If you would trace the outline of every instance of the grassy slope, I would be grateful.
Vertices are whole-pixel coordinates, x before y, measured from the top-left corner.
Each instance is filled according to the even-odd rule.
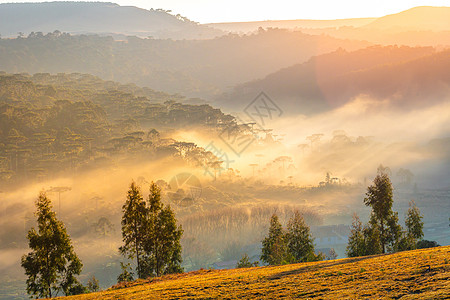
[[[131,283],[129,287],[112,289],[103,292],[72,297],[74,299],[177,299],[183,298],[190,299],[253,299],[257,298],[274,299],[281,298],[285,299],[306,298],[335,299],[365,299],[450,299],[450,246],[436,248],[411,251],[387,255],[383,255],[310,263],[295,264],[281,266],[226,270],[203,270],[177,275],[168,276],[152,281],[144,281]]]

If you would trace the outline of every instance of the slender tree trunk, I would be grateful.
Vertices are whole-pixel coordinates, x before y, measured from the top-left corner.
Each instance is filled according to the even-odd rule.
[[[156,267],[156,273],[158,278],[160,276],[159,265],[158,247],[158,243],[156,243],[155,250]]]
[[[136,237],[135,240],[135,248],[137,264],[137,272],[138,278],[141,278],[140,258],[139,255],[139,242],[140,242],[138,238]],[[136,236],[138,236],[139,233],[137,227],[136,221],[134,221],[134,232]]]
[[[51,287],[51,283],[50,278],[47,278],[48,290],[49,294],[49,298],[52,298]],[[47,271],[47,276],[49,272],[49,260],[48,255],[47,253],[46,261]]]
[[[381,222],[381,236],[380,240],[382,245],[382,253],[385,254],[385,238],[384,225],[382,219]]]

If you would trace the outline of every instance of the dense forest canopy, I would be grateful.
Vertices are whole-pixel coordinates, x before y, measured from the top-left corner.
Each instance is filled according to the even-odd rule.
[[[207,105],[193,105],[179,103],[184,99],[177,95],[171,95],[132,85],[120,85],[116,83],[103,81],[91,75],[77,74],[36,74],[32,76],[25,74],[10,75],[3,72],[0,76],[0,165],[2,183],[7,179],[43,178],[62,169],[76,170],[86,165],[109,160],[126,153],[137,153],[141,156],[170,155],[178,153],[182,150],[185,156],[186,149],[204,153],[193,144],[187,145],[159,135],[166,130],[199,126],[209,130],[217,130],[226,124],[235,122],[235,118]]]
[[[123,83],[132,83],[174,93],[178,92],[184,95],[205,97],[217,94],[229,86],[261,77],[280,68],[303,62],[313,55],[326,53],[341,47],[348,50],[354,50],[371,45],[366,42],[347,40],[341,40],[326,36],[314,36],[286,30],[270,29],[243,36],[232,34],[209,40],[180,40],[140,38],[129,36],[119,42],[110,37],[105,37],[94,35],[72,35],[58,31],[50,33],[33,33],[25,37],[0,40],[0,70],[12,73],[26,72],[31,73],[45,72],[56,73],[62,72],[69,73],[75,72],[92,74],[107,80],[114,80]]]
[[[102,2],[85,2],[56,1],[40,3],[6,3],[0,4],[0,34],[6,37],[16,36],[18,32],[26,33],[35,32],[48,32],[58,29],[65,32],[76,33],[96,33],[104,35],[112,35],[118,38],[128,35],[137,35],[143,37],[186,39],[200,39],[213,38],[224,33],[220,30],[196,23],[180,15],[174,15],[169,11],[162,9],[144,9],[133,6],[120,6],[114,3]]]

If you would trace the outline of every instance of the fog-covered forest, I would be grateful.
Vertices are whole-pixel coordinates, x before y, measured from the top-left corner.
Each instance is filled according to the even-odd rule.
[[[364,204],[367,191],[381,168],[392,184],[393,210],[398,213],[398,223],[403,225],[412,199],[423,216],[423,240],[449,245],[450,173],[450,70],[449,27],[439,10],[414,10],[379,18],[331,20],[264,21],[252,23],[200,24],[166,10],[129,8],[113,4],[57,3],[29,5],[27,11],[41,10],[51,15],[63,10],[67,23],[54,19],[46,25],[42,17],[8,25],[8,34],[0,30],[0,299],[26,299],[26,278],[21,263],[22,256],[29,251],[29,230],[38,225],[35,203],[41,192],[51,200],[54,215],[65,227],[83,267],[79,280],[84,286],[95,276],[102,290],[117,284],[125,262],[136,272],[136,261],[118,251],[123,245],[124,209],[132,181],[142,194],[142,199],[152,199],[156,188],[160,194],[161,207],[170,207],[182,231],[180,267],[185,271],[235,268],[245,254],[251,263],[267,264],[262,260],[263,240],[267,237],[274,213],[283,228],[288,228],[298,211],[310,231],[316,259],[345,258],[355,212],[365,224],[371,220],[371,208]],[[103,23],[91,18],[85,27],[77,27],[77,21],[86,11],[93,15],[102,12]],[[9,14],[9,10],[20,10],[20,5],[0,4],[0,16]],[[125,27],[120,31],[111,20],[116,14],[123,15]],[[64,5],[80,5],[80,10],[72,13],[64,9]],[[435,20],[428,27],[419,23],[433,15]]]

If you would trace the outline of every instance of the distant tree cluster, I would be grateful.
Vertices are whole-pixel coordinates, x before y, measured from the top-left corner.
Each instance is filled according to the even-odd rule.
[[[129,259],[136,259],[136,271],[138,278],[145,278],[151,276],[160,276],[164,274],[184,272],[180,265],[182,261],[180,240],[183,233],[182,227],[178,224],[174,213],[170,206],[165,206],[161,201],[161,192],[159,187],[155,183],[151,183],[149,196],[147,201],[144,200],[139,187],[133,181],[128,192],[126,201],[122,208],[123,209],[122,226],[123,245],[119,249],[121,253]],[[123,272],[118,276],[118,281],[129,281],[132,277],[132,273],[128,271],[128,265],[122,265]]]
[[[317,256],[314,252],[314,244],[312,235],[310,234],[310,230],[299,211],[295,211],[293,215],[288,222],[286,230],[283,228],[276,214],[272,215],[270,222],[269,232],[268,236],[263,239],[262,244],[262,251],[261,260],[270,265],[277,265],[300,262],[324,260],[324,257],[320,252]]]
[[[373,185],[369,186],[364,201],[365,205],[370,206],[372,210],[368,224],[363,225],[358,216],[355,213],[353,220],[347,248],[347,256],[352,257],[416,249],[419,241],[423,236],[423,227],[422,216],[414,201],[410,202],[408,211],[405,219],[406,231],[398,223],[398,213],[392,210],[393,200],[393,191],[392,184],[389,177],[389,169],[380,166]]]
[[[173,155],[189,161],[207,161],[207,152],[192,143],[181,143],[169,138],[163,138],[156,129],[146,132],[141,128],[178,128],[188,126],[201,126],[218,130],[226,124],[235,122],[232,116],[223,114],[220,110],[207,105],[190,105],[177,102],[183,100],[182,96],[170,95],[145,88],[103,81],[94,76],[79,74],[62,74],[54,75],[39,73],[32,76],[24,74],[9,75],[0,72],[0,181],[45,179],[63,170],[75,171],[96,164],[105,164],[123,155],[148,158]]]

